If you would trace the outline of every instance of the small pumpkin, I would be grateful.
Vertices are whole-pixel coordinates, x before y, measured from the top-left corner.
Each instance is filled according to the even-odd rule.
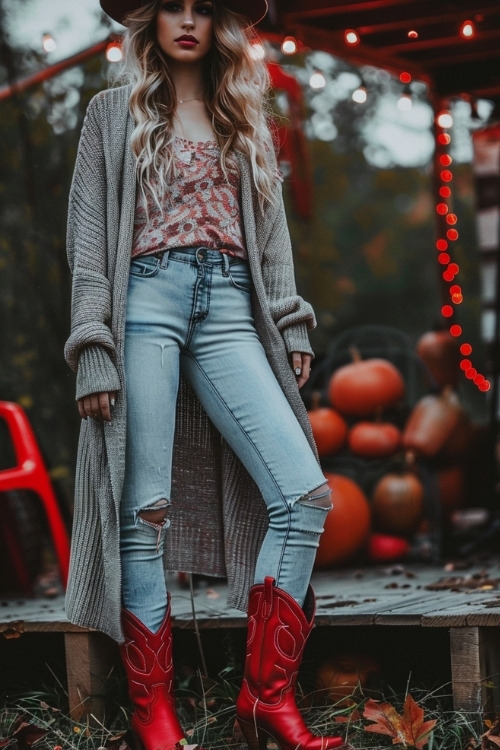
[[[370,507],[365,494],[356,482],[347,477],[336,474],[326,473],[325,476],[332,491],[332,500],[333,508],[328,512],[325,522],[324,531],[321,536],[315,562],[315,568],[325,568],[348,561],[360,550],[365,542],[370,530]]]
[[[462,410],[458,397],[452,387],[446,386],[440,394],[427,394],[419,400],[410,414],[403,431],[402,442],[404,448],[413,451],[419,455],[429,458],[437,455],[444,447],[460,423]]]
[[[335,453],[343,446],[346,440],[348,429],[346,422],[342,416],[335,410],[329,407],[320,407],[308,411],[308,414],[314,439],[315,440],[319,456],[322,457]]]
[[[328,394],[331,405],[342,414],[356,416],[367,416],[393,406],[402,398],[405,392],[405,385],[403,377],[397,368],[390,362],[382,358],[370,358],[362,361],[356,353],[354,361],[338,368],[331,376],[328,387]]]
[[[399,473],[391,472],[383,476],[374,487],[372,498],[372,515],[374,527],[379,531],[390,534],[406,536],[415,532],[422,517],[423,511],[424,488],[419,478],[412,471],[403,471]]]
[[[416,343],[416,351],[427,367],[436,384],[440,387],[447,385],[456,386],[460,372],[460,356],[459,343],[456,337],[452,337],[448,330],[440,330],[436,331],[429,331],[423,334]]]
[[[329,701],[341,705],[348,705],[351,699],[355,697],[359,690],[363,691],[372,686],[380,674],[380,664],[375,658],[366,654],[353,652],[337,655],[321,663],[317,670],[315,680],[317,690],[320,691],[320,697],[325,698]]]
[[[387,422],[378,422],[360,421],[352,426],[348,434],[348,444],[351,451],[357,455],[369,458],[378,458],[391,456],[397,451],[401,443],[401,432],[394,424]]]
[[[367,546],[367,554],[369,559],[373,562],[394,562],[403,558],[408,554],[410,547],[408,540],[403,537],[378,533],[374,533],[370,535]]]

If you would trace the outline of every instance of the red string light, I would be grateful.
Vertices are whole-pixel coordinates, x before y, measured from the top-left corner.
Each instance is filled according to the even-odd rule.
[[[435,244],[438,252],[437,260],[440,265],[445,267],[442,273],[442,278],[449,286],[450,301],[441,305],[441,315],[449,324],[449,333],[456,338],[460,338],[463,334],[462,326],[455,322],[451,322],[454,316],[456,306],[462,304],[464,298],[462,286],[455,282],[460,274],[460,266],[452,260],[452,244],[458,240],[459,233],[456,227],[459,223],[457,215],[451,210],[453,173],[451,168],[453,161],[449,153],[445,149],[451,144],[451,136],[448,130],[452,125],[452,119],[449,112],[444,110],[437,114],[436,123],[436,145],[439,150],[436,161],[438,168],[439,184],[437,189],[439,197],[435,207],[442,236],[438,237]],[[477,370],[470,358],[472,351],[472,345],[467,342],[461,342],[460,347],[461,360],[460,368],[466,378],[482,392],[486,392],[491,389],[491,384],[482,373]]]

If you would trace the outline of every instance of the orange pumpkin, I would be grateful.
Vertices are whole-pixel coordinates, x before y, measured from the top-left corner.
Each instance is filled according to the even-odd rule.
[[[352,426],[348,435],[348,444],[351,451],[357,455],[376,458],[392,456],[398,449],[401,442],[401,432],[394,424],[390,423],[361,421]]]
[[[369,655],[358,653],[348,653],[337,655],[320,664],[316,673],[316,687],[322,698],[327,698],[330,702],[348,706],[351,698],[355,697],[359,689],[363,690],[370,687],[380,674],[380,666],[377,660]]]
[[[448,330],[442,330],[440,331],[430,331],[423,334],[419,339],[416,346],[416,352],[424,362],[437,385],[441,387],[447,385],[456,386],[460,372],[459,361],[460,363],[460,356],[459,343],[456,337],[452,337]]]
[[[326,407],[319,407],[308,412],[309,419],[319,455],[321,457],[335,453],[344,445],[348,430],[347,424],[342,416],[333,409]]]
[[[403,431],[402,442],[404,448],[414,451],[418,454],[429,458],[437,455],[444,447],[460,423],[462,411],[457,394],[447,385],[439,395],[429,394],[420,399],[411,412]]]
[[[324,568],[348,561],[362,547],[370,531],[370,509],[368,501],[363,491],[354,481],[347,477],[341,475],[326,473],[325,476],[332,490],[332,499],[333,507],[327,514],[324,531],[321,537],[316,556],[315,567]]]
[[[413,533],[417,528],[422,517],[423,509],[424,488],[420,480],[413,472],[405,471],[400,473],[392,472],[385,475],[377,482],[373,491],[372,502],[372,515],[374,526],[377,530],[388,534],[401,535],[408,535]]]
[[[339,368],[332,375],[329,382],[328,393],[330,403],[342,414],[358,416],[365,416],[379,412],[388,407],[393,406],[403,397],[405,390],[404,380],[398,369],[390,361],[380,358],[373,358],[354,361]]]

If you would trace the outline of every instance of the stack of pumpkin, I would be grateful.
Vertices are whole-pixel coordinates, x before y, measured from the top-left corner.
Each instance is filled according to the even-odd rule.
[[[309,416],[320,459],[346,453],[368,460],[377,459],[388,467],[368,491],[350,477],[340,473],[325,472],[332,489],[334,507],[327,517],[316,560],[316,567],[328,567],[345,562],[364,551],[369,559],[379,562],[400,560],[410,551],[412,536],[426,524],[424,508],[429,502],[438,505],[444,520],[464,499],[464,479],[461,461],[470,437],[470,424],[455,391],[459,367],[455,340],[445,332],[428,332],[417,343],[417,352],[427,368],[436,391],[424,396],[414,405],[401,428],[383,417],[389,410],[392,414],[403,399],[406,390],[403,375],[389,360],[381,358],[362,359],[353,351],[353,361],[334,371],[328,383],[328,399],[331,406],[310,409]],[[430,465],[436,481],[425,487],[420,474],[422,462]]]

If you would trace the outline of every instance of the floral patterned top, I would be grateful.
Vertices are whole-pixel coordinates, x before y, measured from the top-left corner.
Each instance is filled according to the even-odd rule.
[[[138,191],[135,215],[132,257],[160,252],[169,249],[201,245],[246,259],[247,255],[240,214],[239,173],[236,166],[228,165],[228,178],[224,175],[220,162],[220,150],[216,141],[193,142],[176,136],[174,142],[174,158],[178,175],[163,198],[161,209],[149,193],[144,197],[142,191]]]

